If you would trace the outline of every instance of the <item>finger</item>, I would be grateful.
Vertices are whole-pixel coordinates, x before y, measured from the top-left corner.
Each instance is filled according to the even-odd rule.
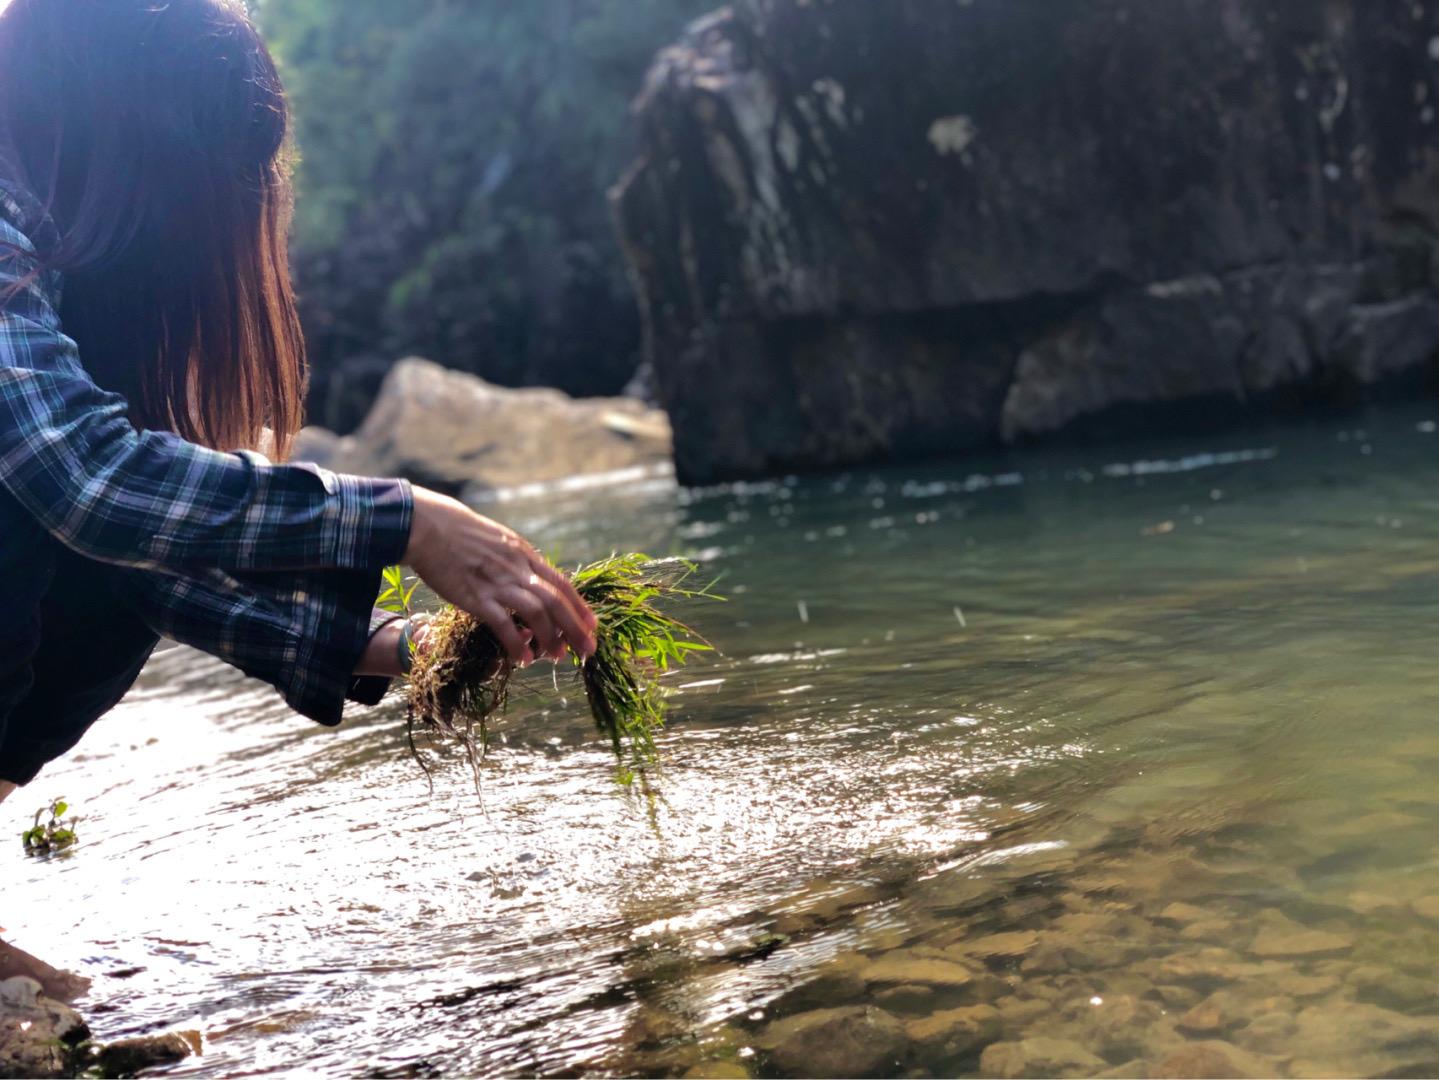
[[[537,580],[530,590],[547,600],[550,615],[567,641],[581,657],[587,657],[593,653],[595,646],[593,628],[581,615],[556,586],[545,580]]]
[[[559,639],[557,629],[542,598],[530,590],[517,587],[511,587],[497,592],[498,598],[513,610],[524,625],[533,631],[537,653],[553,658],[558,658],[563,655],[563,646]]]
[[[511,663],[521,667],[533,659],[533,655],[520,631],[514,624],[512,616],[496,600],[488,599],[478,604],[473,614],[489,627],[499,641]]]
[[[537,552],[532,563],[535,574],[554,587],[558,593],[574,611],[587,631],[592,633],[599,622],[568,576],[552,565]]]

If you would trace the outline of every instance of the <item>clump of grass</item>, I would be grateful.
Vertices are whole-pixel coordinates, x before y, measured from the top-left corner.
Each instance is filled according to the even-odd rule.
[[[708,588],[689,585],[696,565],[681,559],[654,560],[642,554],[614,555],[573,571],[571,581],[598,618],[595,653],[587,660],[572,659],[598,729],[609,741],[619,763],[619,779],[626,784],[658,763],[655,737],[664,724],[667,702],[659,677],[712,647],[693,630],[663,608],[670,602],[718,598]],[[462,742],[477,779],[479,761],[488,745],[489,721],[507,705],[514,671],[491,628],[449,605],[433,616],[424,652],[415,654],[410,678],[407,727],[411,748],[423,765],[415,745],[415,729]],[[387,578],[387,583],[409,602],[401,580]]]
[[[49,855],[69,848],[77,842],[76,826],[79,818],[63,818],[70,808],[68,803],[62,798],[53,800],[47,807],[43,807],[35,812],[32,828],[22,833],[22,842],[26,853],[30,855]],[[43,825],[40,820],[48,813],[49,819]]]

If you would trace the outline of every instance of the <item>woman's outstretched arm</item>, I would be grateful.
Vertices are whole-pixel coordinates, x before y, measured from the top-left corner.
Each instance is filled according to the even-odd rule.
[[[587,656],[593,649],[595,618],[567,580],[515,532],[438,493],[412,488],[407,482],[336,475],[310,465],[272,465],[258,453],[217,453],[163,432],[136,432],[122,397],[102,391],[85,370],[29,257],[30,241],[0,213],[0,484],[54,537],[86,557],[129,567],[170,573],[368,570],[405,561],[442,597],[494,627],[512,661],[561,656],[570,647]],[[512,612],[534,633],[532,642],[515,629]]]
[[[78,553],[101,561],[154,569],[215,568],[239,570],[353,569],[379,567],[400,561],[409,543],[414,498],[406,482],[339,476],[308,466],[272,465],[258,454],[215,452],[160,431],[137,432],[128,419],[125,399],[97,387],[80,362],[74,342],[62,333],[59,319],[27,253],[32,250],[26,237],[0,214],[0,484],[49,532]]]

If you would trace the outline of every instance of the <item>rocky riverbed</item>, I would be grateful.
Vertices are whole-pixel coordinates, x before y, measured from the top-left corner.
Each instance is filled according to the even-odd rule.
[[[840,921],[869,925],[854,948],[839,950],[819,972],[765,1009],[720,1030],[689,1039],[678,1017],[650,1017],[646,1027],[670,1034],[668,1049],[656,1040],[634,1065],[658,1075],[706,1046],[711,1057],[685,1075],[1081,1077],[1252,1077],[1427,1076],[1439,1071],[1439,999],[1434,992],[1439,895],[1409,895],[1401,884],[1376,877],[1372,888],[1334,897],[1318,889],[1297,903],[1295,870],[1286,866],[1259,871],[1251,857],[1261,829],[1236,824],[1175,847],[1164,828],[1113,834],[1086,858],[1065,850],[1037,853],[1034,869],[1012,880],[1004,897],[964,895],[964,879],[941,875],[906,903],[943,917],[928,934],[906,934],[884,889],[859,889],[832,895],[781,920],[798,947]],[[1417,819],[1381,810],[1399,828],[1413,828]]]

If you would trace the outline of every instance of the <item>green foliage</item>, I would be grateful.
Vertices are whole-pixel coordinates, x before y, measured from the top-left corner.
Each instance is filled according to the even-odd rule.
[[[375,606],[383,610],[408,617],[413,613],[413,596],[420,583],[418,578],[411,578],[408,585],[401,566],[392,566],[385,569],[382,574],[382,581],[385,587],[377,598]]]
[[[703,598],[718,599],[708,588],[686,588],[696,565],[676,558],[657,562],[642,554],[615,556],[579,569],[573,576],[574,585],[599,618],[596,653],[587,660],[572,659],[580,668],[587,698],[598,729],[609,738],[621,766],[621,778],[627,781],[636,771],[657,763],[655,735],[662,728],[667,708],[666,694],[658,678],[668,671],[683,666],[696,653],[713,649],[692,630],[659,606],[660,602]]]
[[[577,393],[614,393],[633,369],[638,347],[637,316],[612,230],[605,195],[632,155],[627,108],[653,55],[694,17],[717,5],[708,0],[260,0],[257,18],[281,65],[296,112],[299,153],[295,262],[321,397],[327,375],[350,356],[419,353],[506,384],[549,383]]]
[[[619,763],[621,781],[627,783],[658,763],[655,737],[664,724],[668,703],[660,677],[686,663],[696,654],[713,649],[697,633],[666,610],[670,603],[703,599],[720,600],[709,588],[689,585],[696,565],[680,559],[655,560],[642,554],[616,555],[583,567],[571,574],[573,584],[598,617],[596,653],[587,660],[572,657],[597,728],[610,742]],[[474,765],[486,746],[489,720],[505,707],[514,670],[505,660],[503,648],[489,627],[448,605],[434,617],[424,651],[416,655],[410,683],[409,714],[412,748],[414,727],[460,740]]]
[[[79,819],[75,817],[64,819],[64,815],[70,810],[69,804],[63,798],[54,800],[47,806],[36,811],[32,827],[21,834],[22,842],[27,855],[48,855],[67,849],[77,842],[76,826]],[[48,813],[49,819],[42,826],[41,819]]]

